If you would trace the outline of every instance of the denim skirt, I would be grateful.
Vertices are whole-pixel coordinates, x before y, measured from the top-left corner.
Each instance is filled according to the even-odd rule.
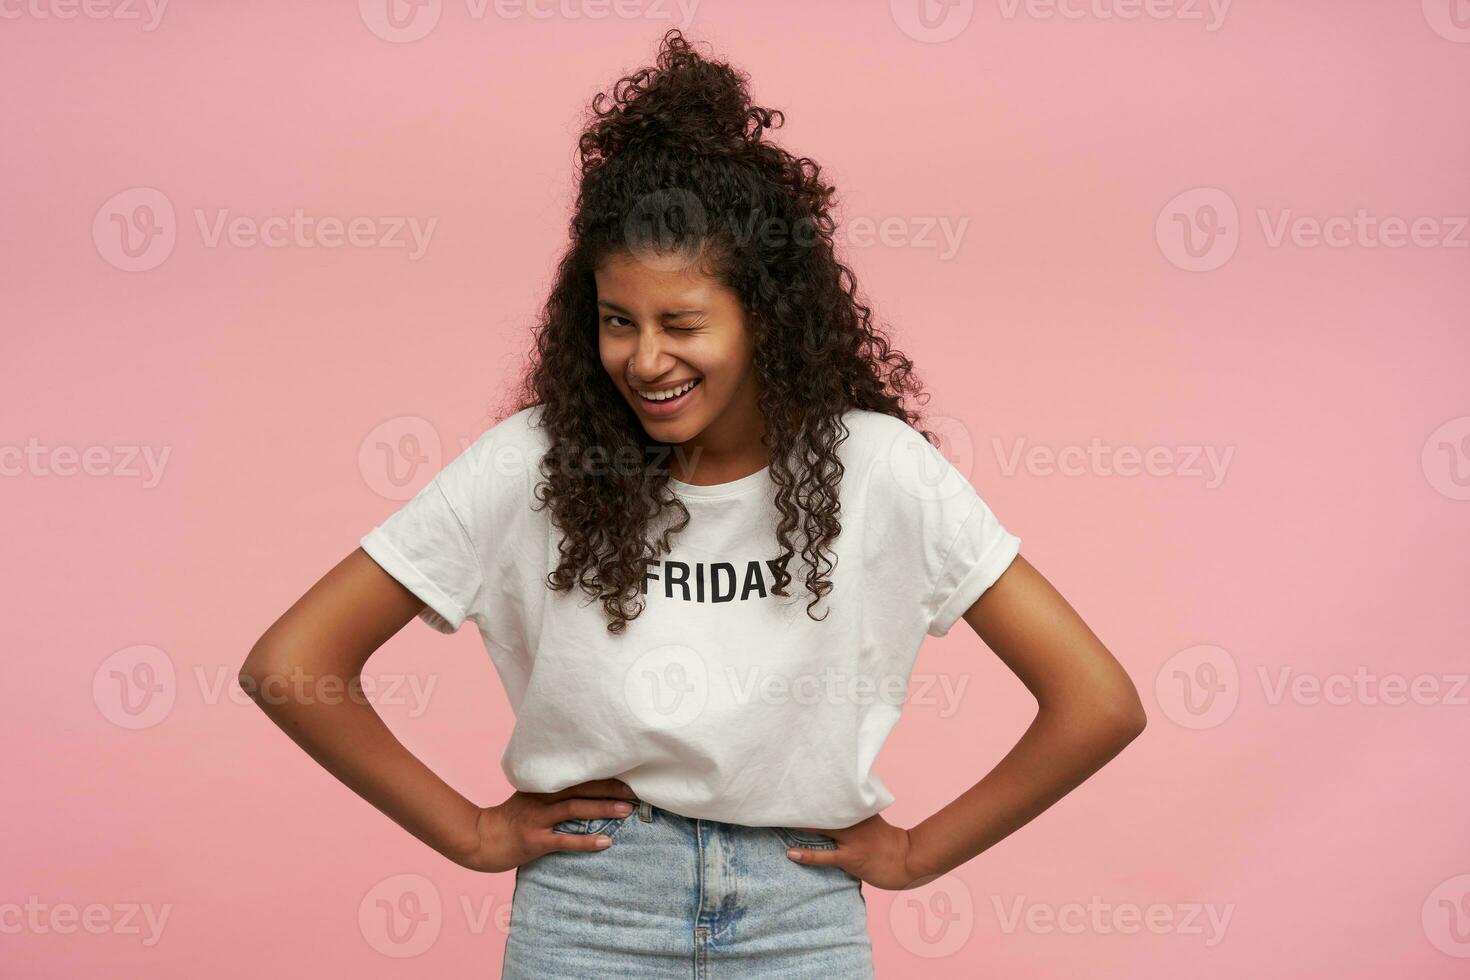
[[[780,827],[754,827],[686,817],[639,801],[629,816],[565,820],[553,829],[567,834],[607,834],[612,845],[598,851],[553,851],[517,867],[502,973],[505,980],[549,980],[595,978],[704,978],[860,980],[874,976],[862,881],[840,867],[799,864],[786,856],[787,847],[834,849],[832,837]]]

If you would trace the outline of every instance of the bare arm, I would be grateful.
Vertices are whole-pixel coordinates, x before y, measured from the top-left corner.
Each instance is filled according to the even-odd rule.
[[[921,885],[966,862],[1025,825],[1092,775],[1145,729],[1146,716],[1137,691],[1123,668],[1065,599],[1024,557],[1017,555],[1011,565],[964,615],[964,620],[1032,692],[1039,704],[1035,719],[1009,753],[970,790],[910,830],[909,867],[919,876],[910,887]]]
[[[962,617],[1031,691],[1039,703],[1037,716],[1013,748],[987,775],[958,798],[911,829],[896,828],[878,814],[851,827],[834,830],[811,829],[835,837],[838,849],[796,849],[792,856],[803,863],[834,864],[879,887],[899,890],[921,886],[956,868],[1025,825],[1093,774],[1143,731],[1147,720],[1137,692],[1126,672],[1064,598],[1020,555]]]
[[[451,857],[470,853],[475,845],[478,808],[429,769],[397,739],[361,693],[360,675],[367,658],[422,610],[425,604],[358,548],[325,574],[262,635],[240,669],[240,684],[275,723],[321,765],[359,795],[432,848]]]
[[[550,827],[565,819],[620,815],[612,800],[635,798],[626,784],[614,779],[588,781],[551,794],[515,793],[498,807],[480,808],[452,788],[400,743],[361,692],[361,670],[370,656],[424,608],[424,603],[358,547],[334,567],[281,616],[258,640],[238,673],[241,686],[283,731],[339,780],[417,838],[460,865],[483,871],[508,870],[551,850],[599,850],[593,836],[554,833]]]

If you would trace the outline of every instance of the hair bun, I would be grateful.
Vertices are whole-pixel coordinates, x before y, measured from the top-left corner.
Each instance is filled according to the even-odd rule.
[[[760,141],[763,132],[783,124],[783,113],[751,104],[746,76],[725,62],[707,59],[695,51],[677,28],[665,33],[655,65],[619,80],[609,93],[599,93],[590,104],[594,120],[579,142],[585,168],[636,147],[679,150],[692,153],[727,154],[740,152]]]

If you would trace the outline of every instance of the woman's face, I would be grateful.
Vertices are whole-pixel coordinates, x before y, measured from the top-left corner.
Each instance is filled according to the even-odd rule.
[[[669,444],[706,448],[722,458],[733,457],[759,447],[760,427],[752,341],[741,302],[731,289],[700,271],[698,262],[665,262],[619,253],[609,258],[595,273],[598,303],[600,356],[602,364],[651,437]]]

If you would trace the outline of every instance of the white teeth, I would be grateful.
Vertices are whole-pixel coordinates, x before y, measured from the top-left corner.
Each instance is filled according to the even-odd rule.
[[[691,389],[694,385],[698,383],[698,378],[676,389],[672,389],[666,392],[655,393],[653,394],[640,392],[640,396],[651,401],[665,401],[679,396]]]

